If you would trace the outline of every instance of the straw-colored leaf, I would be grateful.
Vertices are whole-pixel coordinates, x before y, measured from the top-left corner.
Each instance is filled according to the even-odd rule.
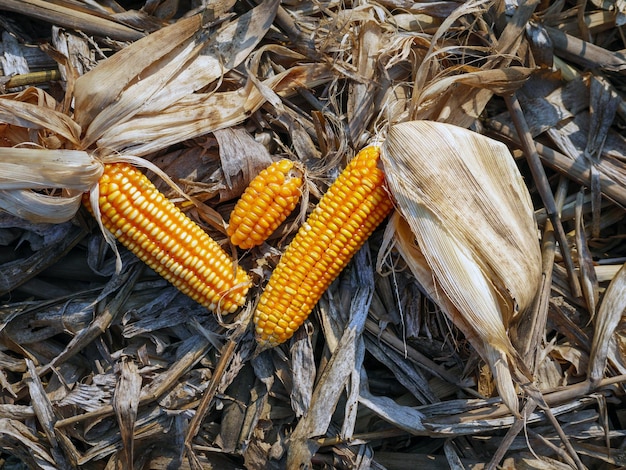
[[[164,28],[133,44],[78,79],[76,83],[76,119],[87,129],[82,144],[89,146],[101,137],[105,132],[114,133],[125,128],[126,122],[134,116],[149,118],[173,105],[181,99],[206,86],[243,61],[263,37],[271,24],[278,2],[268,1],[222,28],[218,33],[209,36],[203,27],[201,15],[181,20],[174,25]]]
[[[504,94],[513,92],[519,88],[529,79],[533,69],[522,67],[509,67],[500,69],[478,70],[442,78],[431,82],[419,94],[419,105],[413,114],[416,119],[452,118],[456,122],[461,123],[467,121],[467,116],[475,118],[481,113],[482,107],[468,99],[461,101],[461,108],[459,108],[455,94],[462,84],[470,89],[465,91],[468,96],[474,96],[481,90],[488,90],[487,97],[494,93]],[[443,96],[447,96],[447,103],[443,106]]]
[[[436,285],[466,320],[463,330],[470,326],[484,343],[485,358],[490,364],[503,399],[511,409],[516,410],[505,361],[511,366],[517,357],[506,333],[511,320],[530,306],[536,293],[541,275],[541,258],[530,197],[506,145],[459,127],[434,122],[414,121],[393,126],[382,148],[382,158],[390,188],[402,215],[407,220]],[[425,272],[413,272],[419,278],[424,279]]]
[[[98,180],[102,172],[102,164],[86,152],[73,150],[62,150],[19,148],[0,148],[0,209],[32,222],[49,223],[61,223],[73,218],[80,205],[82,193],[88,191]],[[64,189],[59,196],[53,196],[33,190]]]
[[[626,314],[626,265],[623,265],[608,287],[603,297],[594,322],[595,328],[590,357],[589,368],[589,378],[592,383],[597,383],[603,378],[610,346],[615,331],[624,314]]]
[[[77,104],[75,114],[75,120],[86,128],[99,113],[118,98],[125,88],[137,80],[141,74],[156,63],[162,64],[159,59],[171,55],[196,33],[201,24],[201,18],[199,14],[189,18],[183,19],[171,26],[161,29],[123,49],[101,63],[94,69],[77,80],[73,91]]]
[[[32,103],[20,101],[18,96],[12,95],[6,95],[0,98],[0,122],[31,129],[45,129],[50,132],[60,135],[75,145],[79,143],[80,128],[70,117],[46,106],[42,106],[42,103]]]
[[[112,149],[123,149],[136,155],[144,155],[188,139],[214,131],[239,124],[253,112],[260,108],[266,101],[262,92],[250,82],[239,90],[206,94],[197,93],[180,100],[166,111],[151,116],[137,117],[124,125],[116,126],[106,132],[98,142],[98,147]],[[286,93],[301,85],[314,86],[329,80],[332,76],[328,67],[321,64],[312,64],[293,67],[266,80],[263,84],[278,93]]]

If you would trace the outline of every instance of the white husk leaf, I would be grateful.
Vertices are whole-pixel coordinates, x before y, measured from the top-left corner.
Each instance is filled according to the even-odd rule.
[[[50,196],[34,192],[29,190],[13,189],[14,190],[0,191],[0,209],[23,219],[36,223],[61,223],[70,220],[75,214],[79,208],[81,200],[82,193],[74,193],[65,197]]]
[[[484,344],[483,353],[496,378],[501,395],[514,412],[518,407],[513,401],[511,378],[502,369],[504,357],[509,359],[509,367],[519,362],[506,332],[512,318],[530,306],[538,289],[541,276],[541,257],[530,197],[512,157],[505,145],[465,129],[437,122],[413,121],[392,126],[380,152],[389,185],[401,213],[409,225],[429,272],[420,260],[408,266],[419,264],[422,269],[413,271],[420,281],[432,275],[431,290],[441,290],[434,299],[446,297],[464,319],[461,330],[472,329]],[[442,306],[456,324],[460,319],[443,302]]]

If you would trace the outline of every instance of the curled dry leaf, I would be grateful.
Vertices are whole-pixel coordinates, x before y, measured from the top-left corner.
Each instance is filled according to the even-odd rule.
[[[72,218],[80,205],[82,193],[89,190],[98,180],[102,172],[102,164],[85,151],[18,148],[0,148],[0,208],[12,214],[34,222],[49,223],[62,223]],[[35,190],[63,189],[62,197],[53,196],[33,191]]]
[[[502,398],[513,411],[518,410],[508,367],[517,368],[517,372],[526,372],[506,333],[511,321],[532,304],[541,279],[541,257],[531,199],[512,157],[504,144],[456,126],[429,121],[413,121],[392,126],[381,153],[390,189],[396,199],[399,210],[412,230],[417,247],[423,257],[408,265],[419,264],[422,269],[412,269],[416,277],[426,285],[434,285],[435,299],[456,324],[460,319],[446,308],[449,301],[463,318],[461,331],[473,330],[468,339],[479,337],[483,344],[477,348],[491,366]]]

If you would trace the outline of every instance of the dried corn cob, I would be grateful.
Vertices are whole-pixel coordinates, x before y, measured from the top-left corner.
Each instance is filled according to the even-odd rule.
[[[324,292],[392,208],[392,202],[386,190],[383,171],[378,168],[380,148],[372,145],[360,151],[331,186],[288,247],[271,276],[254,314],[257,340],[261,348],[269,348],[286,341],[304,321]]]
[[[227,232],[233,244],[243,249],[248,249],[261,244],[267,239],[295,208],[301,195],[302,183],[302,170],[291,160],[284,159],[273,163],[267,168],[263,170],[253,179],[236,205],[231,215]]]
[[[104,172],[99,181],[99,209],[103,225],[127,248],[182,292],[212,311],[233,312],[244,303],[251,282],[247,274],[240,266],[235,270],[233,261],[220,246],[161,193],[154,186],[143,173],[126,163],[105,164]],[[87,193],[82,201],[93,214]]]

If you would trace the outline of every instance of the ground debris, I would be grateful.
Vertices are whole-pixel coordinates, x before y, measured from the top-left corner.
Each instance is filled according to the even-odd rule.
[[[0,429],[0,467],[16,469],[107,468],[180,469],[337,468],[605,469],[625,466],[626,410],[626,136],[625,2],[522,2],[518,8],[504,2],[368,2],[186,1],[0,1],[0,147],[16,155],[0,158]],[[443,283],[427,267],[425,252],[396,189],[390,189],[399,210],[379,228],[325,294],[289,343],[258,353],[249,322],[266,280],[305,216],[352,156],[367,144],[385,142],[393,125],[420,120],[454,125],[491,138],[512,155],[521,181],[497,181],[510,193],[527,189],[533,229],[510,234],[506,225],[521,214],[503,210],[493,228],[531,269],[489,279],[504,318],[500,337],[485,341],[475,317],[466,315],[445,291],[461,281]],[[233,315],[213,314],[192,301],[121,248],[118,260],[79,201],[97,182],[99,164],[117,159],[145,164],[154,184],[224,247],[254,279],[245,305]],[[307,198],[266,243],[239,253],[225,237],[229,214],[251,178],[278,157],[296,160],[305,168]],[[461,207],[486,189],[464,190],[461,170],[451,175],[437,207]],[[421,215],[432,183],[413,188],[412,202]],[[446,209],[436,221],[450,226],[476,218],[474,209],[466,218]],[[59,173],[58,158],[83,163]],[[438,168],[429,182],[443,182],[446,168]],[[420,151],[414,140],[396,151]],[[520,281],[532,270],[539,285]],[[396,184],[413,180],[396,169]],[[528,234],[536,253],[519,243]],[[424,163],[424,174],[436,168],[434,159]]]

